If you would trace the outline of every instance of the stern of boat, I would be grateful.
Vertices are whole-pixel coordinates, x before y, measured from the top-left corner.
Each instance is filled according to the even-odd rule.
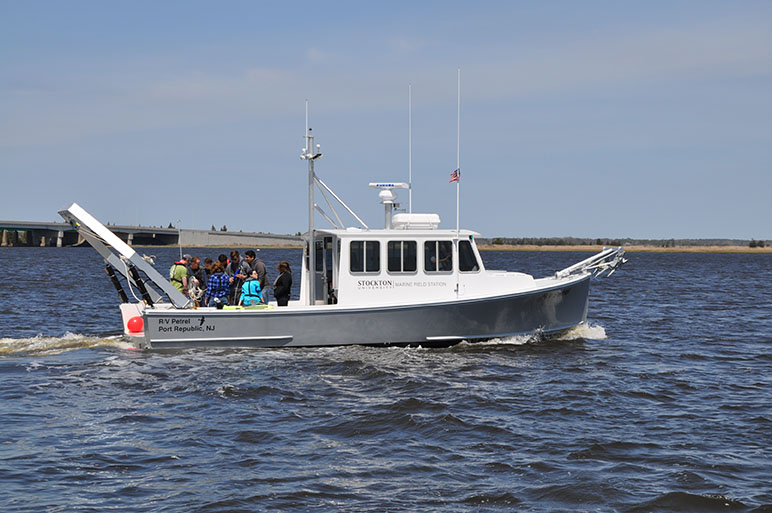
[[[121,313],[124,338],[138,348],[144,348],[148,347],[147,339],[145,335],[146,318],[144,314],[145,305],[142,303],[123,303],[119,305]]]

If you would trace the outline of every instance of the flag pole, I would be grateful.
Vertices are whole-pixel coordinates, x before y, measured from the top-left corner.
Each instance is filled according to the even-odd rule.
[[[456,282],[455,290],[457,299],[459,297],[460,291],[458,264],[460,264],[459,258],[460,240],[460,105],[461,83],[461,70],[459,66],[457,73],[457,169],[458,176],[456,182],[456,231],[455,250],[457,265],[455,272]]]

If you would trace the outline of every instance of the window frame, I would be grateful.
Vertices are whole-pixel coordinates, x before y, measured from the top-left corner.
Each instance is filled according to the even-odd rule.
[[[351,240],[348,242],[349,248],[349,272],[352,274],[380,274],[381,270],[381,259],[380,240],[367,240],[361,239],[359,240]],[[361,243],[361,252],[359,256],[362,267],[362,270],[355,270],[351,267],[354,261],[352,257],[354,253],[354,246]],[[368,265],[368,247],[372,247],[374,244],[376,252],[372,253],[375,257],[375,261],[377,265],[377,269],[370,269]]]
[[[388,274],[417,274],[418,270],[418,244],[416,240],[400,240],[396,241],[387,241],[387,264],[386,269]],[[399,243],[399,258],[400,270],[391,270],[391,253],[390,253],[392,245]],[[413,262],[414,270],[405,270],[406,256],[406,245],[410,244],[414,245],[414,258]]]
[[[453,242],[449,240],[425,240],[423,246],[424,273],[429,274],[452,274],[454,270]],[[437,258],[440,252],[440,244],[447,244],[449,247],[450,263],[450,269],[439,269],[440,260]],[[435,269],[427,269],[426,263],[427,247],[428,244],[434,244],[435,265]]]
[[[458,240],[458,268],[460,273],[478,273],[481,271],[481,267],[480,262],[472,244],[471,240]],[[461,269],[461,244],[466,243],[469,247],[469,251],[473,258],[477,269],[466,270]]]

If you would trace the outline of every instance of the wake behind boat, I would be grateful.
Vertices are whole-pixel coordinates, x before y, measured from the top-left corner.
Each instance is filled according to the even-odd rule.
[[[140,348],[324,346],[362,344],[450,344],[464,340],[475,341],[540,332],[548,335],[562,332],[586,321],[591,276],[614,272],[624,261],[622,248],[609,248],[554,275],[537,279],[526,273],[486,270],[474,240],[479,234],[465,229],[441,229],[438,214],[396,213],[396,190],[409,188],[408,184],[396,182],[372,182],[384,207],[384,229],[370,229],[314,172],[314,162],[322,156],[309,128],[305,129],[307,144],[300,158],[308,161],[309,223],[301,269],[300,298],[283,308],[273,303],[261,307],[225,309],[198,307],[151,266],[144,258],[76,203],[59,213],[105,258],[107,272],[120,295],[124,334]],[[351,214],[362,226],[346,228],[334,207],[330,196]],[[313,201],[317,186],[330,208],[330,216]],[[334,228],[315,229],[315,216],[318,211]],[[131,302],[123,284],[140,296],[141,300]]]

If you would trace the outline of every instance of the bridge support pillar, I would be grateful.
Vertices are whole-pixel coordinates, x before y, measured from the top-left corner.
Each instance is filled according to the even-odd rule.
[[[60,230],[57,234],[57,240],[56,247],[61,248],[63,244],[64,232]]]
[[[3,230],[2,233],[2,239],[0,243],[0,247],[5,247],[9,245],[8,241],[9,237],[8,236],[10,232],[7,230]]]
[[[45,247],[47,242],[47,238],[45,235],[41,235],[40,242],[40,247]]]
[[[133,243],[133,233],[128,233],[128,235],[127,244],[131,246]]]

